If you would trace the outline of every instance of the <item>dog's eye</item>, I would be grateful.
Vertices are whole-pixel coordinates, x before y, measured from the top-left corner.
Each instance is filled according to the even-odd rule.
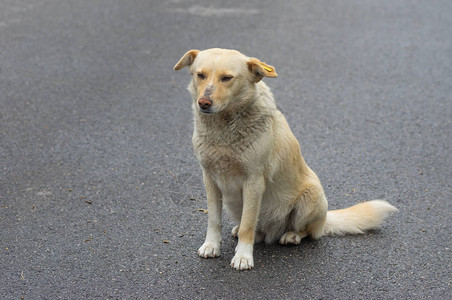
[[[225,77],[224,75],[221,79],[222,82],[226,82],[230,81],[233,77],[234,76],[227,75]]]
[[[207,77],[202,73],[197,73],[197,77],[202,80],[203,80]]]

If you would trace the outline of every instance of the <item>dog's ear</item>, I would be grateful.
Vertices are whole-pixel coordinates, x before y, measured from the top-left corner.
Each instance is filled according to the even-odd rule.
[[[192,49],[194,50],[190,50],[184,54],[184,55],[174,67],[174,70],[179,70],[187,66],[190,66],[194,61],[196,57],[200,51],[198,50]]]
[[[263,62],[256,58],[250,58],[247,63],[248,67],[248,68],[254,77],[254,79],[256,83],[260,81],[263,77],[271,77],[273,78],[278,76],[276,72],[274,67]]]

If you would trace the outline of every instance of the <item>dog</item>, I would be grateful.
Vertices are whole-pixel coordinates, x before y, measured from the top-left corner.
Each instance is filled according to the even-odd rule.
[[[192,77],[188,89],[193,99],[192,107],[194,114],[194,131],[192,139],[195,154],[201,165],[207,200],[208,214],[207,234],[204,242],[198,251],[200,257],[211,258],[220,256],[222,209],[223,205],[237,224],[232,230],[232,235],[239,239],[230,265],[239,271],[254,268],[253,251],[254,244],[262,241],[287,245],[299,244],[302,238],[309,236],[314,239],[327,235],[361,234],[368,230],[377,228],[390,213],[397,211],[395,207],[381,199],[361,203],[345,209],[329,211],[324,191],[317,176],[306,163],[301,154],[300,147],[283,114],[278,110],[269,87],[261,80],[265,77],[278,77],[275,68],[255,58],[246,56],[235,50],[214,48],[205,50],[191,50],[185,53],[174,67],[176,71],[188,66]]]

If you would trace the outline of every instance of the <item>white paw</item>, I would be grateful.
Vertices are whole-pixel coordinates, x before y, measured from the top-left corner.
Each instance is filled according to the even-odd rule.
[[[199,249],[198,251],[198,255],[201,257],[206,258],[210,258],[219,257],[220,255],[220,247],[219,243],[218,245],[214,243],[209,242],[205,242]]]
[[[236,225],[231,231],[231,235],[236,238],[238,237],[239,225]]]
[[[279,243],[285,245],[293,244],[294,245],[298,245],[303,237],[307,236],[306,235],[302,236],[300,233],[292,232],[287,232],[281,236]]]
[[[237,270],[246,270],[250,269],[254,267],[254,261],[252,255],[250,256],[243,256],[236,254],[231,261],[231,267]]]
[[[254,267],[253,252],[253,244],[249,244],[243,243],[239,240],[239,241],[235,250],[236,252],[234,257],[232,258],[231,263],[231,267],[232,267],[237,270],[245,270],[250,269]]]

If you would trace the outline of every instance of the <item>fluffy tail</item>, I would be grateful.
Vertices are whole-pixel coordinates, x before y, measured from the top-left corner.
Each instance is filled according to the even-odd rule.
[[[385,201],[379,200],[374,200],[355,205],[351,207],[344,209],[328,211],[324,231],[325,236],[326,235],[362,234],[365,231],[377,228],[389,214],[398,210],[398,209]]]

